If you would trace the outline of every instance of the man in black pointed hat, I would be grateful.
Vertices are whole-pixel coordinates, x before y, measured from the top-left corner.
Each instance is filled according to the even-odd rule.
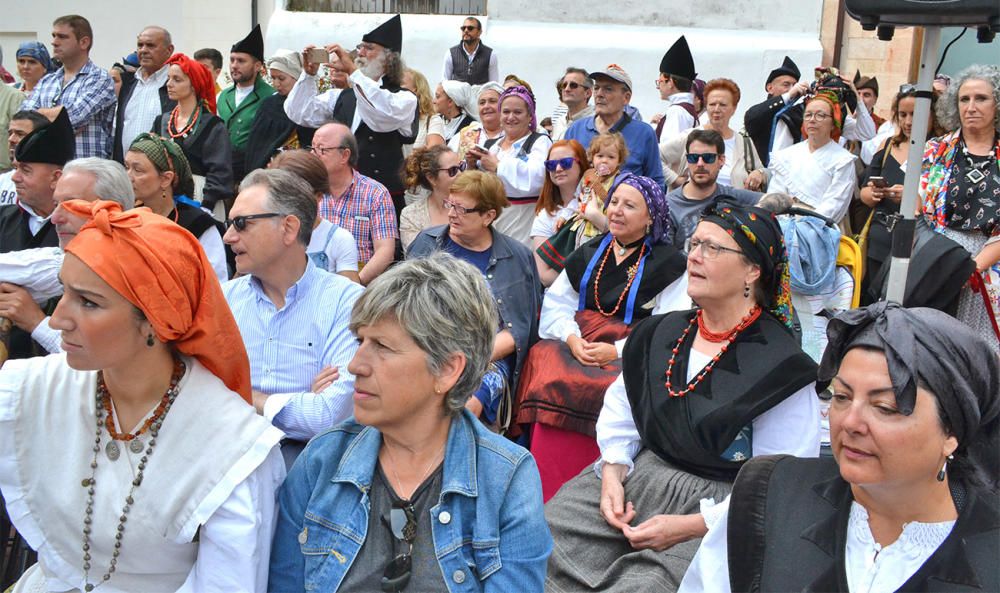
[[[247,37],[233,45],[230,54],[230,75],[235,83],[221,92],[217,102],[218,115],[225,123],[229,131],[233,154],[233,167],[234,181],[239,182],[246,173],[244,163],[244,152],[253,122],[262,101],[274,94],[275,89],[264,81],[260,75],[261,65],[264,60],[264,44],[260,26],[256,25]]]
[[[325,45],[336,88],[317,95],[315,76],[320,64],[309,58],[313,45],[306,46],[303,52],[304,71],[285,101],[285,113],[298,125],[317,128],[334,120],[349,127],[357,139],[359,150],[357,172],[383,184],[391,194],[397,217],[403,206],[404,185],[400,174],[403,161],[402,146],[413,142],[417,132],[417,99],[414,94],[401,88],[403,65],[401,56],[402,36],[401,17],[397,15],[361,37],[356,60],[339,44]]]
[[[745,128],[765,166],[769,163],[769,149],[771,144],[772,124],[774,118],[782,108],[791,103],[809,89],[807,84],[798,85],[801,73],[796,64],[786,55],[781,66],[771,71],[768,76],[765,86],[767,97],[764,101],[749,108],[745,114],[744,121]]]
[[[686,38],[682,35],[670,48],[661,59],[659,76],[656,83],[662,100],[668,101],[668,107],[662,116],[655,116],[650,122],[655,124],[658,142],[663,142],[697,125],[697,111],[694,104],[693,85],[697,76],[693,59]]]

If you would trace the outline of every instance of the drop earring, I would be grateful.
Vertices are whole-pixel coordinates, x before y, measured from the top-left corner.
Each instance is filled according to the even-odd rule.
[[[745,283],[744,292],[743,294],[745,298],[749,298],[750,294],[750,288],[749,283]]]
[[[936,477],[938,482],[943,482],[946,476],[946,472],[947,466],[949,461],[954,461],[954,455],[948,455],[945,462],[943,464],[941,469],[938,473]]]
[[[154,335],[151,333],[147,335],[146,345],[149,347],[153,347],[155,343]]]

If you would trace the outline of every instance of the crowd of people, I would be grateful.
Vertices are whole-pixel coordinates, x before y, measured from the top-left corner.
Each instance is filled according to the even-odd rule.
[[[27,41],[16,51],[18,84],[0,84],[0,125],[9,135],[0,165],[0,588],[26,592],[578,591],[1000,591],[1000,67],[980,64],[937,79],[920,175],[918,233],[905,307],[884,300],[919,91],[908,83],[890,98],[891,119],[877,116],[878,80],[819,65],[806,76],[789,57],[774,66],[741,123],[732,120],[746,91],[728,78],[697,73],[695,48],[682,36],[664,52],[656,81],[664,105],[647,121],[632,103],[633,78],[622,66],[568,67],[556,85],[560,105],[541,118],[532,84],[515,74],[500,80],[501,55],[483,43],[479,18],[464,19],[460,42],[445,52],[440,81],[405,66],[399,15],[354,40],[266,54],[259,26],[229,50],[229,86],[219,88],[224,54],[213,48],[179,52],[163,26],[138,31],[134,52],[106,71],[89,58],[95,35],[86,17],[68,14],[53,21],[51,46]]]

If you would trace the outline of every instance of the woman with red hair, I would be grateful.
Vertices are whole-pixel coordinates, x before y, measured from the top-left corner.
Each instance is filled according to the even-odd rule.
[[[838,144],[846,116],[846,108],[832,92],[820,91],[805,101],[802,129],[804,140],[773,154],[769,166],[772,175],[767,191],[774,193],[785,193],[794,197],[798,205],[812,209],[838,222],[844,218],[857,185],[857,175],[852,154]]]
[[[206,66],[181,53],[173,55],[167,62],[169,66],[167,86],[168,97],[177,103],[176,107],[158,117],[154,122],[152,132],[171,139],[181,146],[190,164],[195,183],[194,196],[189,196],[211,211],[219,204],[233,197],[232,147],[224,122],[216,114],[216,103],[213,77]],[[224,219],[224,213],[217,213],[217,218]]]
[[[535,218],[529,234],[535,251],[559,230],[562,224],[574,217],[581,210],[578,199],[581,189],[580,183],[584,172],[589,166],[586,151],[580,143],[575,140],[560,140],[553,143],[544,162],[547,171],[535,210]],[[535,259],[542,284],[547,287],[556,279],[561,268],[553,270],[536,252]]]

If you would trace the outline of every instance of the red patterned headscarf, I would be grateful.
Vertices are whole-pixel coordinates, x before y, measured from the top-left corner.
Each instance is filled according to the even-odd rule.
[[[834,127],[830,134],[833,141],[839,141],[843,128],[846,116],[844,105],[832,93],[821,91],[806,99],[804,106],[807,106],[810,102],[818,100],[823,102],[830,106],[833,119]],[[806,138],[807,134],[805,130],[805,123],[803,120],[802,137]]]
[[[216,106],[215,85],[210,71],[204,65],[182,53],[177,53],[167,60],[167,65],[178,65],[191,82],[193,90],[198,98],[212,114],[216,114]]]

